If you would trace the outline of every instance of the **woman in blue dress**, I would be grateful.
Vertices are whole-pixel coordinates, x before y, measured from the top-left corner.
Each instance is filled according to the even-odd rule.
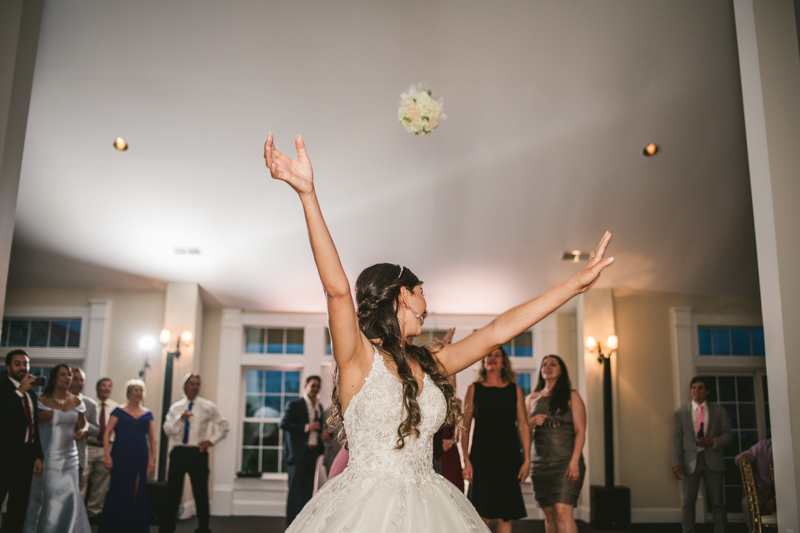
[[[107,533],[129,532],[144,533],[149,532],[147,485],[148,477],[155,469],[156,440],[152,412],[141,405],[145,394],[145,383],[140,380],[131,380],[126,385],[127,405],[118,407],[111,413],[104,437],[105,465],[110,472],[110,483],[103,510],[100,532]],[[110,436],[112,432],[116,435],[113,447],[111,447]]]
[[[69,393],[68,389],[72,380],[72,372],[67,364],[59,364],[50,371],[46,388],[38,403],[39,412],[38,419],[42,448],[44,456],[42,475],[33,477],[24,529],[24,533],[91,533],[86,511],[79,491],[79,471],[78,452],[74,439],[85,426],[85,405],[79,397]]]

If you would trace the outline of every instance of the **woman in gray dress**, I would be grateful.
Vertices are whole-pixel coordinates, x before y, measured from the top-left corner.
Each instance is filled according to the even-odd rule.
[[[572,515],[584,480],[585,468],[582,451],[585,440],[586,418],[584,405],[578,393],[572,389],[567,369],[563,361],[557,355],[549,355],[542,360],[536,389],[525,400],[533,435],[531,450],[531,475],[536,499],[545,516],[545,526],[547,533],[577,533],[577,526]]]

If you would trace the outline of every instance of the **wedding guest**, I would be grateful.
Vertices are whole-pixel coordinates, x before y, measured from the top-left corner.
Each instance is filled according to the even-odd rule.
[[[31,389],[36,378],[29,374],[30,362],[26,351],[21,349],[13,349],[5,357],[6,375],[0,378],[0,455],[0,506],[8,494],[7,510],[3,524],[5,533],[21,533],[28,508],[32,479],[42,473],[42,464],[43,454],[40,441],[39,425],[37,424],[38,408],[37,396]]]
[[[318,399],[318,394],[321,387],[321,377],[313,375],[306,378],[303,397],[288,403],[280,426],[284,431],[283,459],[287,465],[288,475],[288,490],[286,509],[286,526],[288,527],[313,495],[317,458],[324,450],[321,440],[321,424],[323,408]]]
[[[103,439],[107,429],[111,413],[120,405],[110,398],[113,390],[113,381],[109,378],[105,377],[98,380],[96,384],[96,396],[95,401],[98,408],[98,414],[97,418],[98,430],[97,435],[89,434],[87,438],[87,466],[83,473],[82,486],[86,487],[86,492],[83,496],[86,502],[87,514],[92,522],[99,522],[109,485],[110,474],[105,465],[105,455],[103,447]],[[114,435],[110,434],[110,444],[114,444]]]
[[[488,527],[490,519],[497,519],[497,533],[506,533],[512,531],[512,520],[518,520],[527,516],[520,485],[528,478],[529,469],[530,437],[522,390],[516,383],[516,375],[503,347],[497,347],[482,359],[478,372],[478,380],[469,386],[464,403],[464,419],[463,426],[468,432],[473,418],[476,422],[472,429],[471,450],[469,434],[465,434],[461,442],[464,459],[463,476],[469,483],[468,497]]]
[[[145,385],[143,381],[135,379],[126,382],[126,392],[127,402],[125,406],[115,408],[111,415],[104,436],[105,467],[110,471],[110,483],[103,509],[101,526],[99,532],[104,533],[132,532],[139,533],[149,533],[147,486],[147,478],[155,469],[156,440],[152,412],[142,405],[145,394]],[[111,435],[115,436],[113,450],[111,446]]]
[[[460,492],[464,492],[464,481],[462,471],[462,463],[458,443],[458,433],[453,424],[449,424],[442,427],[434,436],[434,469],[458,488]]]
[[[463,493],[464,489],[464,482],[462,472],[462,463],[458,445],[458,433],[454,424],[445,424],[434,434],[433,443],[434,470],[452,483]],[[434,343],[445,345],[450,344],[456,328],[449,328],[443,339],[434,338]],[[452,375],[447,378],[451,386],[456,390],[456,376]]]
[[[323,429],[322,434],[324,446],[323,461],[326,477],[330,477],[331,467],[342,446],[339,436],[341,425],[337,422],[331,423],[330,418],[330,408],[323,410],[322,420],[323,422]]]
[[[69,389],[70,394],[77,396],[83,403],[86,409],[85,415],[86,425],[84,428],[80,428],[75,432],[74,439],[77,445],[79,461],[79,474],[81,497],[85,500],[88,476],[84,475],[88,468],[88,454],[87,452],[89,436],[96,438],[99,434],[99,428],[97,422],[97,403],[92,399],[82,394],[85,383],[85,374],[82,369],[73,366],[72,371],[72,382]]]
[[[69,365],[59,364],[51,369],[46,386],[39,401],[38,420],[44,459],[42,475],[33,480],[24,528],[24,533],[60,533],[66,531],[73,533],[91,533],[87,515],[80,493],[78,452],[75,440],[76,433],[84,430],[86,425],[84,404],[78,396],[69,392],[73,377]]]
[[[724,483],[725,467],[723,455],[723,448],[732,442],[732,435],[727,414],[722,406],[705,400],[711,391],[709,378],[697,376],[690,381],[691,402],[677,409],[674,414],[672,453],[673,475],[682,482],[683,497],[682,512],[682,527],[684,533],[695,533],[695,508],[701,478],[703,479],[712,509],[715,533],[725,533],[727,529],[727,514],[724,502]]]
[[[736,456],[735,461],[738,465],[743,456],[749,459],[752,465],[756,486],[757,499],[761,514],[768,515],[774,513],[776,509],[775,492],[771,470],[773,463],[773,456],[771,439],[766,439],[759,442],[747,450]],[[745,494],[742,504],[745,521],[751,533],[753,529],[753,519],[748,498]]]
[[[198,533],[210,533],[209,525],[210,515],[208,486],[209,478],[209,449],[225,438],[229,430],[229,423],[220,413],[215,404],[199,395],[202,380],[198,374],[189,374],[185,377],[183,386],[185,397],[172,405],[167,414],[163,427],[164,433],[169,437],[169,462],[166,504],[159,529],[160,533],[173,533],[175,529],[175,520],[183,493],[185,476],[189,474],[198,520]]]
[[[545,528],[548,533],[577,533],[577,526],[572,515],[586,474],[582,453],[586,432],[586,418],[585,407],[579,394],[572,389],[567,368],[562,359],[555,355],[549,355],[542,360],[536,387],[526,400],[527,411],[530,415],[529,424],[533,432],[533,442],[531,452],[531,475],[535,497],[545,516]]]

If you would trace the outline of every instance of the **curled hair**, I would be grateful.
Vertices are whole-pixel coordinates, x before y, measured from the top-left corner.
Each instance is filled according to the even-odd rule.
[[[422,283],[409,269],[393,264],[375,264],[361,272],[356,282],[356,299],[359,327],[365,336],[394,361],[403,389],[403,403],[406,416],[398,427],[396,446],[399,450],[405,446],[405,437],[412,435],[419,437],[422,414],[417,400],[419,385],[411,370],[410,361],[416,362],[444,394],[447,405],[447,423],[456,425],[460,422],[461,412],[453,387],[444,375],[438,361],[432,354],[442,349],[442,345],[437,343],[417,347],[403,339],[397,315],[401,286],[412,292]],[[330,421],[331,426],[344,420],[338,388],[338,368],[335,368],[331,394],[332,402]],[[347,440],[343,424],[340,439]]]
[[[502,356],[502,364],[501,379],[506,383],[516,383],[516,375],[506,351],[501,345],[494,349],[500,349]],[[485,357],[480,361],[480,365],[478,369],[477,382],[482,384],[486,380]]]
[[[133,388],[138,386],[138,387],[142,388],[143,394],[143,398],[146,394],[146,386],[144,381],[139,379],[132,379],[125,383],[126,393],[126,398],[130,398]]]
[[[55,389],[55,383],[58,377],[61,368],[66,368],[69,373],[72,373],[71,367],[68,365],[63,363],[55,366],[49,371],[47,382],[45,387],[42,393],[42,396],[52,396]]]
[[[561,372],[559,377],[549,396],[549,404],[550,412],[554,415],[567,412],[570,408],[569,404],[571,397],[572,387],[567,368],[564,362],[559,356],[551,354],[543,358],[540,366],[537,384],[534,393],[543,390],[545,386],[545,381],[542,375],[541,369],[547,359],[552,358],[556,360],[560,367]]]

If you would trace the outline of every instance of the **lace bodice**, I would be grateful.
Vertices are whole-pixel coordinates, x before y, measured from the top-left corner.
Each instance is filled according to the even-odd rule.
[[[344,425],[348,438],[350,454],[348,468],[379,471],[383,474],[392,473],[406,475],[424,474],[432,472],[432,437],[445,421],[447,409],[445,397],[428,375],[424,375],[422,391],[417,398],[421,411],[420,436],[407,435],[403,449],[396,449],[398,427],[406,416],[403,403],[403,388],[399,379],[388,370],[376,348],[372,367],[360,391],[352,398],[344,417]]]

